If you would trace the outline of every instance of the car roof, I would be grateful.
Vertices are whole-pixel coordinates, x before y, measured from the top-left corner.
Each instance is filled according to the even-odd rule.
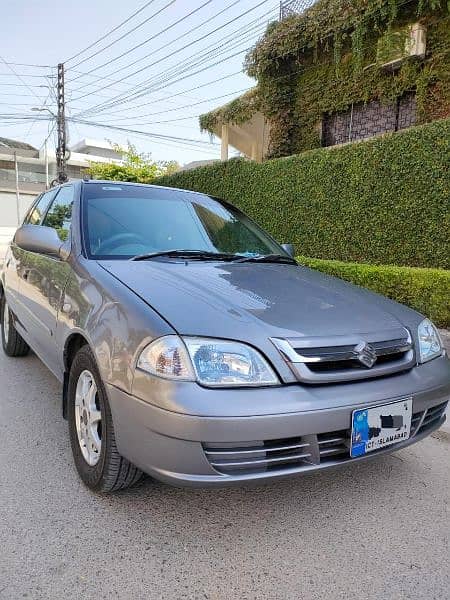
[[[190,193],[192,194],[205,195],[205,194],[196,191],[168,186],[164,186],[134,182],[127,182],[108,180],[90,180],[85,179],[76,181],[80,181],[82,185],[103,184],[110,186],[110,185],[131,186],[137,186],[141,187],[150,188],[172,190],[180,191]]]

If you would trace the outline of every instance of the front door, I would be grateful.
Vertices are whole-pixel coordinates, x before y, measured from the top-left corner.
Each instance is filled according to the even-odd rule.
[[[6,298],[8,305],[15,317],[15,325],[24,338],[28,339],[28,332],[26,326],[28,319],[27,312],[19,294],[19,283],[23,275],[22,259],[24,258],[24,251],[16,246],[13,240],[6,255],[4,268],[5,276],[5,288]],[[57,190],[52,190],[39,196],[31,207],[23,222],[23,225],[31,224],[34,225],[40,225],[44,217],[51,202],[56,194]]]
[[[21,250],[21,264],[19,284],[19,298],[25,309],[24,325],[28,332],[31,345],[50,369],[58,376],[60,375],[60,360],[55,337],[57,317],[64,288],[69,275],[70,267],[68,263],[56,257],[52,257]],[[62,241],[70,244],[72,208],[74,193],[74,189],[72,185],[66,185],[59,189],[40,225],[54,228]]]

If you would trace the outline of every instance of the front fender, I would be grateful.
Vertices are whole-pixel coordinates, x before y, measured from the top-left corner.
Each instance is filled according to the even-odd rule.
[[[158,314],[133,292],[94,262],[79,257],[74,263],[64,293],[58,318],[57,342],[61,350],[60,354],[62,362],[68,342],[74,334],[82,335],[89,344],[95,356],[103,381],[127,392],[131,392],[137,350],[146,342],[160,336],[174,333],[173,328]],[[63,365],[63,370],[67,372],[67,365]]]

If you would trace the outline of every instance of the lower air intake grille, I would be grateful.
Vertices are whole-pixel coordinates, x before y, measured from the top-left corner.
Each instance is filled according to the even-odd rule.
[[[307,438],[312,436],[247,443],[237,446],[233,444],[204,444],[204,451],[211,465],[217,470],[224,473],[247,472],[254,472],[272,470],[312,462],[312,451],[310,442]]]
[[[208,461],[215,470],[221,473],[231,475],[248,474],[275,471],[280,471],[295,468],[299,471],[302,467],[306,470],[313,465],[351,461],[349,449],[351,430],[338,431],[273,440],[232,443],[204,443],[203,448]],[[442,418],[447,406],[446,402],[421,412],[417,412],[413,414],[411,426],[411,436],[422,433],[436,426]]]
[[[448,402],[445,402],[438,405],[427,410],[424,415],[422,422],[419,427],[418,432],[419,433],[425,432],[426,430],[431,428],[439,422],[442,418],[446,410]]]

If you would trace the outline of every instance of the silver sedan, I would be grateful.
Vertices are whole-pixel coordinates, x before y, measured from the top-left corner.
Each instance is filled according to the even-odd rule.
[[[203,194],[174,189],[118,182],[78,181],[52,189],[37,198],[8,248],[0,281],[2,341],[6,355],[19,357],[31,348],[62,383],[62,413],[67,420],[75,465],[85,485],[101,493],[122,489],[138,481],[144,472],[174,485],[211,486],[271,480],[372,458],[417,442],[442,425],[450,392],[450,364],[435,327],[425,316],[385,298],[296,264],[291,245],[280,245],[241,212],[228,203]]]

